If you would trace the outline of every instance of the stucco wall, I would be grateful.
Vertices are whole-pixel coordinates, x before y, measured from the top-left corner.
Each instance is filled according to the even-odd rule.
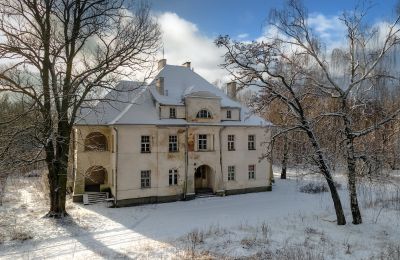
[[[93,166],[101,166],[105,168],[107,172],[107,177],[106,175],[107,183],[101,187],[110,187],[110,181],[112,177],[112,170],[114,167],[111,160],[112,156],[112,152],[111,145],[112,147],[111,130],[109,127],[101,126],[79,126],[75,128],[75,162],[76,172],[74,184],[74,193],[75,195],[84,193],[85,183],[84,179],[85,179],[84,175],[89,168]],[[93,132],[99,132],[106,136],[107,140],[107,151],[85,151],[84,141],[88,134]]]
[[[236,120],[234,121],[240,120],[240,109],[238,108],[221,108],[221,120]],[[227,110],[230,110],[231,112],[231,118],[227,118]]]
[[[186,97],[185,99],[185,103],[187,107],[187,121],[190,122],[220,122],[221,118],[220,99],[218,98],[206,98],[190,97]],[[201,109],[207,109],[212,114],[212,118],[208,119],[206,119],[196,118],[197,114]]]
[[[166,119],[170,118],[170,108],[175,108],[176,110],[176,118],[183,119],[185,118],[185,107],[183,106],[171,106],[161,105],[160,108],[160,118],[162,119]]]

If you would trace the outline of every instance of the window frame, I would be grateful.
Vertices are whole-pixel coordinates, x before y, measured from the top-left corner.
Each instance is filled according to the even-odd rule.
[[[170,169],[169,172],[169,180],[168,178],[169,182],[168,181],[169,185],[170,186],[174,186],[178,185],[178,177],[179,179],[178,170],[176,169]]]
[[[151,153],[151,139],[149,135],[141,135],[141,145],[140,150],[141,148],[141,153]],[[148,140],[143,140],[147,138],[148,138]]]
[[[152,188],[151,187],[151,170],[141,170],[140,175],[141,190],[142,189]]]
[[[208,149],[208,138],[207,134],[199,134],[197,138],[198,138],[197,142],[197,146],[199,146],[196,148],[200,151],[207,151]]]
[[[176,135],[169,135],[168,151],[171,153],[178,152],[179,152],[178,141],[178,136]],[[170,140],[174,138],[176,140]]]
[[[199,110],[196,116],[196,118],[207,119],[213,118],[212,117],[211,112],[209,110],[205,109],[201,109],[200,112]]]
[[[232,111],[231,110],[227,110],[226,113],[226,117],[227,119],[231,119],[232,117]]]
[[[254,164],[250,164],[252,165],[248,165],[248,176],[249,180],[255,180],[256,178],[256,165]]]
[[[227,145],[228,147],[228,151],[235,151],[235,135],[228,135],[227,137],[228,141]]]
[[[170,107],[169,110],[169,118],[174,119],[178,118],[176,116],[176,108],[174,107]]]
[[[236,175],[235,177],[236,173],[235,175],[236,170],[234,165],[230,165],[229,167],[228,165],[228,181],[235,181],[236,179]]]
[[[252,135],[248,135],[248,150],[256,150],[256,138],[254,134],[250,134]],[[251,139],[253,140],[250,140]]]

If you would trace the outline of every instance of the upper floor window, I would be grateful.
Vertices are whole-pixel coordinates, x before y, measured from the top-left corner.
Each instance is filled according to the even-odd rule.
[[[235,179],[235,166],[228,166],[228,181],[234,181]]]
[[[234,151],[235,149],[235,135],[228,135],[228,150],[230,151]]]
[[[251,179],[255,179],[255,165],[248,165],[248,178]]]
[[[207,150],[207,135],[198,135],[198,150]]]
[[[169,138],[169,152],[177,152],[178,150],[178,142],[177,135],[170,135]]]
[[[84,150],[87,151],[107,151],[107,140],[106,136],[99,132],[92,132],[86,136],[84,143]]]
[[[170,186],[175,185],[179,184],[178,183],[178,170],[176,169],[170,169],[169,172],[169,184]]]
[[[256,149],[255,142],[255,135],[248,135],[248,150],[254,150]]]
[[[204,109],[203,109],[198,112],[196,117],[199,118],[211,118],[211,114],[208,110]]]
[[[149,153],[151,152],[150,147],[150,136],[141,136],[141,153]]]
[[[150,188],[151,186],[151,171],[149,170],[143,170],[145,171],[141,171],[141,188]]]
[[[169,110],[170,114],[169,112],[170,115],[168,116],[171,118],[176,118],[176,108],[172,108],[172,106]]]
[[[226,118],[231,119],[232,118],[231,115],[231,110],[227,110],[226,113]]]

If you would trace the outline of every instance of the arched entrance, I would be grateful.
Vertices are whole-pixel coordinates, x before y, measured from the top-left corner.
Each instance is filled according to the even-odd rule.
[[[101,166],[92,166],[86,171],[85,176],[85,192],[100,192],[100,185],[106,183],[107,176],[107,172],[105,168]]]
[[[196,169],[195,176],[195,192],[196,194],[201,193],[208,193],[213,192],[213,188],[214,178],[213,171],[211,167],[207,165],[201,165]]]

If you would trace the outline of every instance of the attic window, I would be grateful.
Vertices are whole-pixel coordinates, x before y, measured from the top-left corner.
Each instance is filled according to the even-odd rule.
[[[231,110],[227,110],[226,113],[226,117],[229,119],[231,119]]]
[[[204,109],[203,109],[198,112],[196,117],[199,118],[211,118],[211,114],[208,110]]]

